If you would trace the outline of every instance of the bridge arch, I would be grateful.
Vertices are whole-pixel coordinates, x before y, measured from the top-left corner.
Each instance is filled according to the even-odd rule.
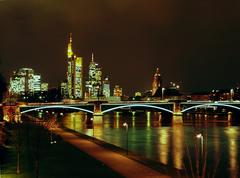
[[[240,110],[240,107],[235,106],[221,103],[210,103],[206,104],[202,104],[190,107],[185,109],[180,112],[183,113],[189,110],[197,108],[207,106],[205,107],[212,106],[220,106],[232,108],[239,110]]]
[[[27,113],[33,111],[35,111],[41,109],[53,109],[51,108],[55,109],[53,108],[67,109],[71,109],[79,111],[87,112],[88,113],[93,114],[93,111],[92,111],[85,109],[80,108],[71,106],[58,105],[54,106],[45,106],[29,109],[21,112],[21,114]]]
[[[156,109],[168,112],[172,114],[173,114],[173,111],[170,110],[165,108],[151,105],[141,104],[131,104],[129,105],[125,105],[119,106],[112,108],[102,111],[102,115],[103,114],[119,109],[127,108],[136,107],[143,107]]]

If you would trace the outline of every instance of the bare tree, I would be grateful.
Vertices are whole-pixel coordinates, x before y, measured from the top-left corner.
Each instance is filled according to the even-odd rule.
[[[50,131],[50,143],[52,144],[57,142],[54,140],[53,139],[53,132],[52,134],[53,129],[57,128],[58,126],[57,120],[56,117],[52,116],[54,117],[52,117],[44,123],[44,127]]]

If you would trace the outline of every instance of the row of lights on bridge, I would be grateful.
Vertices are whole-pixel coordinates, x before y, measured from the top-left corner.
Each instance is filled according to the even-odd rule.
[[[36,110],[39,112],[43,113],[43,110]],[[61,111],[60,115],[63,116],[64,115]],[[52,110],[52,114],[55,114],[54,110],[53,112]],[[49,113],[49,111],[46,111],[44,112]]]

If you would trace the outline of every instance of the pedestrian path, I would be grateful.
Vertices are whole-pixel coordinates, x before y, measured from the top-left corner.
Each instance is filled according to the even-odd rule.
[[[107,166],[118,173],[127,178],[171,178],[168,176],[164,175],[159,172],[152,169],[138,162],[128,158],[115,152],[100,146],[88,140],[82,138],[70,132],[64,130],[60,128],[54,129],[54,133],[62,137],[64,141],[65,141],[73,145],[79,149],[85,152],[96,159],[100,161]]]

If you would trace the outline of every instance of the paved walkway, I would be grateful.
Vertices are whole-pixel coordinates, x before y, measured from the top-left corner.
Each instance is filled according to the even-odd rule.
[[[67,142],[73,145],[79,149],[85,152],[96,159],[100,161],[106,165],[113,170],[117,172],[123,176],[129,178],[169,178],[171,177],[162,174],[136,161],[132,160],[128,158],[96,144],[92,142],[85,139],[79,137],[72,133],[65,131],[59,128],[54,130],[54,132],[60,136]]]

